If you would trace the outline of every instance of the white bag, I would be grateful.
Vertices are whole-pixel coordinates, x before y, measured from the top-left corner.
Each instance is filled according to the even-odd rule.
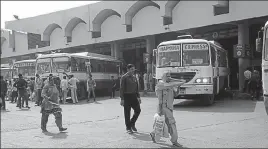
[[[0,96],[0,104],[2,104],[2,98]]]
[[[154,123],[153,128],[156,135],[161,136],[167,138],[169,137],[168,130],[167,126],[165,122],[165,117],[164,115],[160,116],[156,113],[154,116]]]

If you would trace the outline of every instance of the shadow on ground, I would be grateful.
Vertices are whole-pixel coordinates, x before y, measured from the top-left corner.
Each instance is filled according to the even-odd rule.
[[[210,106],[204,106],[200,100],[184,100],[182,101],[178,100],[174,102],[177,104],[174,104],[174,110],[179,111],[185,111],[200,112],[204,112],[223,113],[250,113],[255,111],[256,104],[257,102],[256,101],[248,100],[236,100],[226,99],[222,99],[220,100],[216,100],[214,104]]]
[[[53,132],[45,132],[44,134],[48,136],[52,136],[51,139],[66,139],[68,135],[67,132],[51,133]]]
[[[79,100],[79,102],[75,104],[77,105],[92,104],[102,104],[101,101],[110,100],[114,100],[119,99],[119,97],[111,98],[107,96],[108,97],[97,97],[95,103],[92,97],[89,101],[88,103],[87,99],[83,99]],[[73,104],[71,99],[69,99],[66,101],[66,105],[72,105]]]

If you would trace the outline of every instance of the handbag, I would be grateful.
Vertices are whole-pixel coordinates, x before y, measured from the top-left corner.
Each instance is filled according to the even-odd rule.
[[[158,135],[162,136],[163,131],[165,122],[165,118],[164,115],[160,116],[156,113],[154,116],[154,121],[153,128],[156,135]]]

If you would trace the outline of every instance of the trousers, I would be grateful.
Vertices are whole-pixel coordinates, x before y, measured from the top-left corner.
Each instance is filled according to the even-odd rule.
[[[124,110],[125,122],[126,128],[127,130],[131,129],[131,126],[135,126],[135,124],[139,116],[141,111],[140,104],[137,98],[137,95],[135,94],[124,94]],[[131,107],[134,111],[134,114],[132,118],[130,120],[131,112]]]
[[[75,103],[77,102],[78,103],[77,93],[77,89],[75,88],[71,88],[71,96],[74,104]]]
[[[41,123],[41,128],[42,130],[46,130],[47,122],[48,122],[49,114],[47,114],[44,112],[42,112]],[[52,114],[55,116],[55,122],[58,128],[62,128],[62,116],[61,112],[57,112]]]
[[[176,123],[175,119],[173,115],[173,111],[168,108],[165,106],[162,107],[163,113],[165,116],[165,121],[167,125],[168,129],[168,131],[171,137],[171,141],[172,143],[176,143],[178,138],[177,128],[176,127]]]

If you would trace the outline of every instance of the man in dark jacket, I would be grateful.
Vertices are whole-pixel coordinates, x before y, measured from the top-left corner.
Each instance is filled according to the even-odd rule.
[[[21,107],[23,107],[22,103],[25,103],[21,101],[21,98],[23,98],[23,101],[26,101],[26,108],[31,108],[28,105],[28,103],[27,90],[26,91],[27,87],[27,81],[24,79],[23,78],[22,74],[17,75],[19,76],[19,80],[13,85],[17,88],[18,92],[18,106],[21,110]]]
[[[7,84],[5,80],[4,81],[3,76],[0,77],[1,86],[1,90],[0,88],[1,92],[1,97],[3,110],[6,110],[5,98],[7,91]]]
[[[129,133],[137,132],[137,130],[135,126],[135,124],[140,114],[141,110],[140,105],[141,101],[140,99],[138,82],[135,76],[134,75],[135,69],[134,65],[130,64],[128,65],[127,66],[127,70],[128,72],[126,74],[122,76],[120,83],[120,93],[121,103],[120,101],[121,106],[124,106],[125,123],[128,134]],[[130,116],[131,108],[134,110],[134,114],[132,118],[130,120]]]

